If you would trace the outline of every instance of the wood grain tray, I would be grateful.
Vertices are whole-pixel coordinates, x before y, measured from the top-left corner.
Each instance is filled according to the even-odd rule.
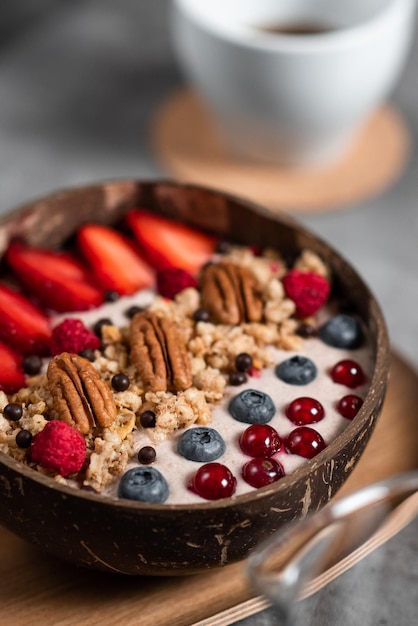
[[[168,578],[118,577],[75,568],[43,554],[35,548],[1,527],[0,530],[0,624],[18,626],[109,626],[118,623],[128,626],[210,626],[225,626],[265,608],[267,601],[252,594],[246,583],[243,564],[237,564],[202,575]],[[363,456],[344,487],[339,493],[339,497],[366,485],[394,474],[418,468],[418,435],[416,407],[418,403],[418,376],[401,358],[393,355],[389,388],[382,415]],[[385,539],[399,531],[408,521],[407,516],[391,526],[391,531],[385,535]]]

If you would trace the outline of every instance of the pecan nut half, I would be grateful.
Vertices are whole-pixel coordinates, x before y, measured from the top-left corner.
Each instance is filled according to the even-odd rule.
[[[192,384],[191,368],[185,343],[173,322],[166,317],[159,317],[155,312],[145,311],[136,314],[131,321],[130,330],[131,358],[146,388],[152,391],[180,391],[189,388]]]
[[[51,394],[54,408],[62,419],[79,430],[83,435],[88,434],[95,426],[109,427],[115,422],[117,415],[117,409],[110,389],[90,362],[86,359],[77,355],[64,352],[53,358],[49,363],[47,373],[48,384]]]
[[[208,265],[203,272],[201,278],[201,289],[202,307],[208,311],[212,320],[219,323],[235,325],[246,322],[257,322],[262,319],[263,311],[263,305],[256,279],[247,268],[233,263],[226,262]]]

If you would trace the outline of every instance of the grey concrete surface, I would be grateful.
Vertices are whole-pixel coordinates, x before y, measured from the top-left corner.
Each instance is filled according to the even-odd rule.
[[[168,0],[76,0],[71,2],[47,0],[8,0],[0,4],[0,213],[25,201],[58,188],[114,177],[157,177],[166,173],[155,157],[150,142],[150,132],[156,107],[183,81],[170,46],[167,24]],[[379,196],[340,212],[298,216],[306,225],[332,243],[361,273],[376,294],[386,316],[393,347],[414,366],[418,365],[418,163],[418,42],[417,36],[406,69],[391,99],[404,115],[410,130],[413,148],[408,168],[397,184]],[[358,609],[347,621],[336,621],[335,606],[341,599],[341,591],[328,590],[320,621],[310,623],[359,625],[394,624],[401,626],[413,623],[418,598],[404,582],[413,567],[416,590],[417,523],[413,528],[399,537],[396,552],[403,567],[393,578],[392,592],[401,602],[394,602],[374,591],[364,582],[355,596]],[[268,611],[240,623],[266,625],[278,623],[272,612]],[[373,574],[372,565],[361,572],[362,581],[369,581]],[[393,567],[393,554],[388,554],[388,563]]]

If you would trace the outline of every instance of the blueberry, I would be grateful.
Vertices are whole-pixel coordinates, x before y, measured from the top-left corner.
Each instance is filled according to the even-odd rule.
[[[270,396],[258,390],[252,389],[247,389],[236,395],[229,403],[229,413],[238,421],[251,424],[264,424],[270,421],[275,413],[275,407]]]
[[[320,327],[319,333],[320,339],[326,344],[336,348],[347,349],[354,349],[359,347],[362,345],[364,338],[363,332],[359,322],[352,316],[345,314],[338,314],[330,319]]]
[[[278,378],[291,385],[305,385],[314,380],[317,374],[317,370],[316,366],[312,360],[304,356],[296,355],[282,362],[276,366],[275,373]]]
[[[119,484],[118,497],[142,502],[155,503],[164,503],[169,494],[169,490],[167,482],[163,475],[159,471],[152,467],[145,467],[141,466],[128,470],[122,477]]]
[[[195,427],[186,430],[180,438],[178,442],[177,450],[179,454],[189,460],[193,461],[206,463],[213,461],[223,455],[226,447],[224,441],[219,433],[214,429],[206,427]]]

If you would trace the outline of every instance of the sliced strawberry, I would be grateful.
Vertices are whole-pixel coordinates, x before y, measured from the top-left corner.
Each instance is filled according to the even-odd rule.
[[[10,394],[14,393],[25,386],[25,379],[22,367],[22,357],[16,353],[8,346],[0,342],[0,361],[1,365],[0,372],[0,390],[5,392],[6,394]]]
[[[170,220],[141,209],[136,209],[128,213],[127,220],[128,224],[143,249],[147,259],[157,270],[161,270],[176,267],[195,273],[209,260],[215,249],[216,239],[188,226]]]
[[[54,311],[61,312],[85,310],[99,306],[103,301],[103,294],[101,289],[94,285],[85,267],[72,254],[30,247],[22,243],[14,243],[9,246],[6,256],[7,261],[21,282],[39,301],[43,306]]]
[[[104,289],[117,291],[121,295],[130,294],[144,288],[151,287],[155,281],[154,273],[148,264],[144,261],[128,239],[112,228],[95,224],[87,224],[79,229],[77,241],[81,251],[90,265],[95,276]]]
[[[15,350],[23,355],[32,354],[45,355],[49,353],[49,349],[51,337],[51,331],[48,319],[45,314],[22,295],[4,285],[0,285],[0,340],[11,346]]]

